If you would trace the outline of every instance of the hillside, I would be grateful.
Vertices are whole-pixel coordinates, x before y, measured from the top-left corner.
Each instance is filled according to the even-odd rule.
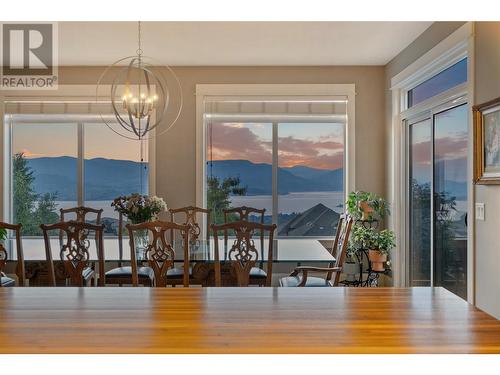
[[[292,192],[342,191],[343,183],[343,169],[331,170],[324,170],[301,166],[297,166],[290,168],[278,168],[278,194],[286,194]],[[245,160],[225,160],[221,161],[215,161],[207,163],[207,173],[220,178],[233,177],[240,177],[241,184],[247,187],[247,195],[268,195],[272,194],[272,165],[262,163],[258,164]]]

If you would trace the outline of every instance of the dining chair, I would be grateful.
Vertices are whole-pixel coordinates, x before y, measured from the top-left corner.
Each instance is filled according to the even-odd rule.
[[[224,218],[224,222],[228,223],[232,221],[230,219],[232,215],[236,215],[237,217],[235,221],[250,221],[255,222],[255,220],[250,220],[250,216],[257,216],[258,222],[263,225],[264,223],[266,208],[260,209],[252,207],[241,206],[239,207],[234,207],[227,209],[223,209]],[[250,283],[253,284],[261,285],[261,286],[265,285],[266,274],[262,267],[262,263],[261,262],[257,268],[253,271],[250,277]],[[264,249],[264,232],[262,229],[260,232],[260,239],[261,249]],[[224,230],[224,244],[227,248],[228,240],[228,230]]]
[[[169,209],[170,217],[171,222],[176,222],[176,215],[182,214],[180,222],[185,225],[189,224],[191,225],[190,232],[190,241],[193,243],[200,239],[201,231],[200,223],[197,219],[197,215],[198,216],[206,215],[206,219],[205,238],[208,242],[210,239],[210,227],[212,214],[212,210],[198,207],[194,206],[188,206],[175,209]],[[173,236],[173,231],[170,235]]]
[[[97,225],[101,225],[101,217],[104,209],[96,209],[89,207],[82,206],[78,206],[64,209],[60,208],[60,214],[59,221],[62,222],[69,221],[86,222]],[[62,247],[64,233],[63,231],[59,231],[59,238],[60,244]],[[94,219],[88,217],[93,214]],[[68,216],[72,216],[69,219]]]
[[[11,224],[0,222],[0,228],[7,231],[12,230],[15,234],[15,240],[17,256],[16,274],[18,279],[18,286],[25,286],[26,279],[25,276],[25,272],[24,255],[22,245],[22,241],[21,234],[22,224]],[[15,286],[15,280],[6,276],[3,272],[7,262],[8,258],[8,253],[4,245],[0,243],[0,287],[6,287]]]
[[[341,215],[338,223],[337,230],[331,253],[336,262],[330,263],[329,267],[322,267],[302,266],[296,267],[294,271],[288,276],[280,279],[280,287],[319,287],[338,286],[344,260],[346,256],[351,228],[353,223],[353,218],[348,215]],[[322,272],[326,273],[326,278],[309,276],[309,272]]]
[[[179,222],[182,224],[191,226],[189,236],[190,246],[196,246],[199,242],[200,237],[202,233],[200,224],[201,226],[204,220],[206,222],[205,233],[205,238],[207,242],[210,241],[210,227],[212,215],[212,210],[194,206],[187,206],[175,209],[169,209],[170,217],[171,222]],[[168,285],[174,286],[183,284],[184,270],[176,267],[173,267],[167,271],[167,275]],[[189,270],[189,275],[191,281],[192,279],[192,268],[190,265]],[[170,235],[173,240],[175,240],[173,229]]]
[[[219,240],[218,235],[219,231],[226,233],[230,230],[235,233],[235,238],[230,248],[225,245],[227,252],[225,259],[230,263],[231,271],[235,276],[237,286],[244,287],[252,284],[256,284],[260,286],[271,286],[272,277],[273,255],[273,239],[276,228],[275,224],[269,225],[248,221],[237,221],[218,225],[212,225],[212,230],[214,238],[215,283],[216,286],[222,286],[221,266],[219,248]],[[268,234],[267,263],[267,270],[265,271],[255,266],[258,261],[265,261],[259,257],[259,251],[256,249],[253,237],[255,232],[264,233]]]
[[[90,246],[89,234],[93,232],[95,237],[99,271],[99,275],[104,275],[104,244],[103,240],[104,224],[97,225],[73,220],[51,224],[41,224],[40,226],[43,232],[46,255],[49,277],[49,284],[56,287],[56,273],[65,280],[65,285],[76,286],[84,286],[95,285],[96,276],[95,271],[91,266],[90,261],[90,254],[89,250]],[[52,231],[57,231],[62,232],[62,243],[59,250],[59,258],[63,266],[61,269],[55,269],[51,246],[50,235]],[[98,286],[105,286],[105,277],[99,277]]]
[[[148,268],[154,277],[154,286],[159,287],[164,287],[169,284],[168,277],[168,270],[173,268],[176,257],[176,252],[173,238],[168,235],[173,232],[180,234],[178,238],[181,239],[179,249],[182,245],[183,259],[183,287],[189,287],[189,241],[190,225],[184,225],[171,222],[156,221],[137,224],[126,224],[129,235],[131,254],[131,274],[133,286],[138,286],[140,277],[139,268]],[[136,246],[135,242],[136,234],[140,231],[147,231],[148,237],[146,248],[142,250],[145,262],[148,263],[146,267],[137,267]]]

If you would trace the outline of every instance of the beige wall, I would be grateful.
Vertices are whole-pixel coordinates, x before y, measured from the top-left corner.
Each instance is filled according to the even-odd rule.
[[[476,221],[475,233],[476,275],[476,306],[500,319],[500,273],[498,268],[500,264],[500,240],[497,235],[500,227],[500,186],[493,186],[475,185],[475,201],[485,203],[485,221]],[[475,22],[475,104],[480,104],[500,96],[500,22]]]
[[[355,83],[356,89],[356,188],[373,191],[380,194],[385,193],[385,171],[384,104],[384,68],[380,66],[362,66],[358,67],[336,66],[334,67],[178,67],[174,68],[180,79],[183,88],[184,102],[183,111],[176,125],[170,130],[156,139],[156,193],[165,198],[170,207],[194,204],[196,199],[195,186],[195,122],[196,117],[195,100],[195,85],[215,83],[223,84],[236,83]],[[103,67],[59,67],[60,84],[91,84],[96,83]]]

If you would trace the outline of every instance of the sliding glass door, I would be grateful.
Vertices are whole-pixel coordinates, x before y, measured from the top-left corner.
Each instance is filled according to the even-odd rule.
[[[432,124],[431,120],[427,118],[410,124],[409,129],[409,216],[410,229],[409,231],[410,281],[412,286],[431,286],[431,280],[431,210],[432,158]]]
[[[408,145],[408,225],[407,235],[409,268],[409,285],[414,286],[442,286],[465,299],[467,298],[467,162],[468,136],[468,125],[467,104],[462,104],[441,111],[431,112],[412,121],[407,121]]]
[[[434,239],[434,285],[442,286],[465,299],[467,295],[467,167],[468,120],[467,107],[466,104],[446,110],[434,115]]]

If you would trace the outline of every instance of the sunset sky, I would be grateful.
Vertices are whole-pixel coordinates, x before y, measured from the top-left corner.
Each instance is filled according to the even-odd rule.
[[[13,131],[13,153],[24,152],[27,158],[46,157],[69,156],[77,157],[77,124],[14,124]],[[90,159],[100,157],[110,159],[127,160],[140,161],[140,143],[117,135],[104,124],[85,124],[84,132],[85,144],[85,158]]]
[[[342,124],[309,124],[292,123],[278,125],[278,133],[279,165],[283,167],[289,167],[297,165],[303,165],[320,169],[337,169],[343,167],[343,149],[344,137]],[[255,163],[272,163],[272,124],[268,123],[214,123],[212,127],[212,136],[208,135],[209,149],[211,141],[212,149],[212,155],[207,155],[215,160],[235,160],[239,159],[251,161]]]

